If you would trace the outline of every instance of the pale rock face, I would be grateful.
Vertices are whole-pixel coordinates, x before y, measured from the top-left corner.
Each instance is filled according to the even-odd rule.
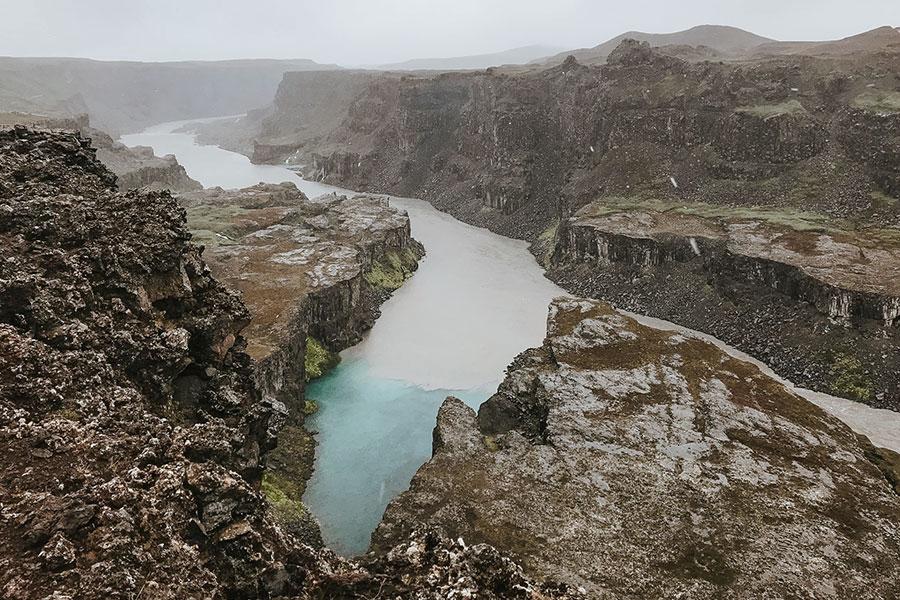
[[[890,453],[877,450],[832,417],[749,365],[696,338],[646,327],[598,302],[558,298],[551,307],[545,346],[524,352],[509,368],[505,382],[477,414],[452,397],[441,408],[435,433],[435,455],[413,479],[409,491],[392,502],[372,540],[375,548],[386,547],[423,519],[470,543],[487,542],[517,557],[530,573],[582,585],[598,598],[748,598],[752,597],[879,598],[900,594],[900,581],[882,575],[900,568],[900,498],[888,483]]]

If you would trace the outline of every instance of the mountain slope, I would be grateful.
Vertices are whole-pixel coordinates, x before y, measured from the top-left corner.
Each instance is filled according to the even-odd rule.
[[[714,25],[701,25],[683,31],[664,34],[656,34],[632,31],[624,33],[594,47],[563,52],[543,61],[534,61],[546,64],[557,64],[563,62],[568,55],[573,55],[579,62],[588,64],[604,62],[609,54],[624,40],[629,38],[648,43],[653,47],[672,45],[705,46],[726,54],[742,53],[754,47],[775,41],[735,27]]]

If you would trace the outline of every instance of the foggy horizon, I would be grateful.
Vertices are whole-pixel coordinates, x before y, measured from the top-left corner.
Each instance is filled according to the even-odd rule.
[[[845,2],[822,3],[809,0],[790,2],[767,0],[724,3],[702,0],[673,4],[661,0],[625,5],[605,1],[563,0],[553,3],[503,0],[489,4],[475,0],[416,2],[409,0],[386,0],[376,3],[359,0],[339,0],[328,7],[318,3],[263,0],[249,4],[235,1],[198,0],[187,5],[173,0],[140,1],[126,4],[110,0],[88,0],[75,5],[65,0],[33,0],[27,3],[5,1],[4,13],[13,26],[0,42],[0,56],[79,58],[108,61],[169,62],[256,59],[310,59],[318,63],[357,66],[393,63],[414,59],[456,57],[490,54],[527,46],[546,46],[565,50],[595,46],[624,32],[671,33],[704,24],[732,26],[781,41],[827,40],[843,38],[886,25],[895,26],[898,9],[894,0],[862,0],[854,4],[852,14]]]

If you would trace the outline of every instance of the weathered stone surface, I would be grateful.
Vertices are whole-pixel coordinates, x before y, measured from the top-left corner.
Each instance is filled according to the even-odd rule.
[[[213,278],[190,239],[183,211],[168,193],[115,192],[115,177],[97,161],[92,148],[77,134],[17,129],[0,135],[0,597],[14,599],[338,598],[408,597],[427,598],[575,598],[564,586],[543,586],[524,576],[520,568],[489,547],[467,547],[428,531],[418,532],[392,552],[363,566],[309,548],[275,523],[259,490],[266,457],[286,416],[284,407],[258,390],[242,332],[251,317],[237,295]]]
[[[179,191],[197,190],[202,188],[200,183],[190,178],[174,156],[156,157],[151,148],[145,147],[130,148],[115,140],[106,133],[90,126],[87,115],[81,115],[69,118],[44,116],[18,113],[0,113],[0,129],[17,124],[59,130],[75,130],[90,141],[99,160],[116,175],[118,188],[124,190],[139,188]]]
[[[866,439],[751,366],[698,339],[646,327],[598,302],[558,298],[551,306],[545,345],[525,352],[512,363],[497,393],[476,413],[452,397],[441,407],[435,432],[435,455],[412,480],[410,490],[391,503],[372,541],[376,550],[389,546],[423,520],[471,543],[489,543],[519,559],[528,572],[585,586],[595,598],[887,598],[900,594],[900,582],[889,575],[900,567],[900,498],[895,491],[896,474]]]
[[[416,268],[424,248],[410,236],[409,216],[390,207],[385,199],[366,196],[352,197],[329,195],[310,200],[292,183],[275,184],[262,184],[239,190],[214,189],[182,194],[178,200],[186,207],[188,223],[196,240],[205,245],[204,256],[216,278],[239,290],[253,317],[244,332],[248,353],[255,361],[255,379],[265,396],[281,401],[288,407],[288,420],[280,434],[278,447],[272,452],[264,488],[283,524],[310,544],[322,545],[318,526],[301,502],[308,478],[312,475],[315,441],[303,426],[307,410],[304,387],[312,375],[305,370],[311,347],[322,346],[333,353],[357,343],[380,314],[380,305]]]
[[[900,305],[900,239],[893,230],[871,231],[864,235],[845,231],[798,230],[765,222],[765,210],[755,219],[724,211],[718,218],[702,217],[674,208],[665,212],[597,203],[585,207],[559,227],[550,277],[577,293],[608,300],[625,309],[670,320],[707,332],[765,361],[795,383],[881,407],[900,409],[900,376],[895,368],[900,356],[900,336],[896,322]]]

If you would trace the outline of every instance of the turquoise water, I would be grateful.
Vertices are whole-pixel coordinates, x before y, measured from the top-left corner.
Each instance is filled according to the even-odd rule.
[[[496,382],[474,390],[425,390],[398,381],[371,377],[369,366],[364,358],[351,356],[328,375],[311,383],[306,396],[319,404],[319,410],[306,422],[309,430],[318,430],[316,470],[303,500],[319,520],[326,545],[340,555],[352,556],[364,553],[369,545],[370,535],[377,525],[388,502],[406,488],[417,469],[431,457],[432,431],[438,409],[447,395],[455,395],[475,409],[496,390]]]

